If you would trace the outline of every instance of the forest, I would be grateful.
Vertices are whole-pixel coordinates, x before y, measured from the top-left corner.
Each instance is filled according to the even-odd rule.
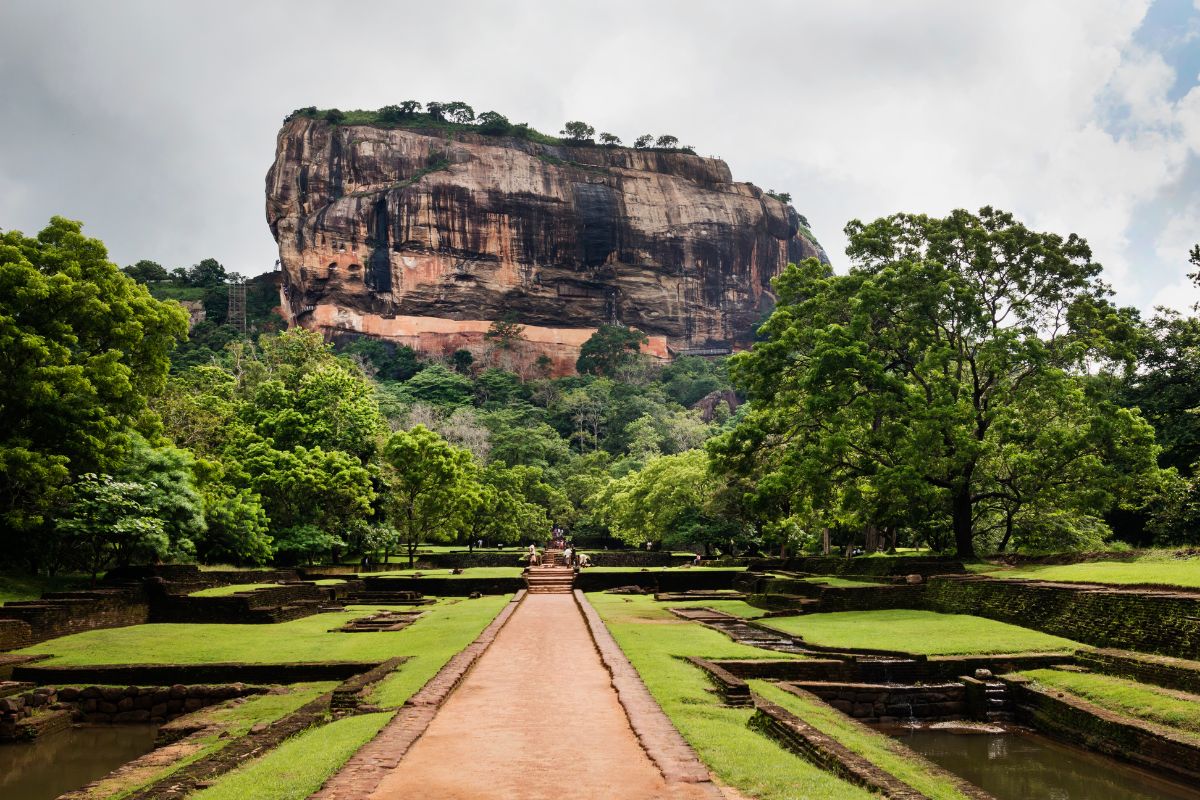
[[[602,326],[582,350],[578,376],[550,377],[543,363],[520,369],[513,358],[523,328],[515,318],[494,322],[483,355],[461,350],[441,360],[386,341],[282,329],[266,282],[253,283],[247,332],[225,325],[222,308],[232,276],[214,259],[171,271],[145,261],[120,270],[80,223],[56,217],[34,238],[11,230],[0,234],[0,408],[7,423],[0,433],[0,568],[97,574],[116,564],[189,561],[242,565],[410,557],[422,543],[495,544],[535,540],[557,523],[591,547],[694,548],[710,556],[863,548],[868,552],[920,547],[961,555],[1200,543],[1195,472],[1200,449],[1200,320],[1162,309],[1149,318],[1115,304],[1085,241],[1027,229],[1005,213],[988,208],[938,218],[904,214],[848,225],[850,269],[840,273],[813,260],[791,266],[775,281],[776,309],[759,326],[753,349],[727,358],[686,357],[661,365],[639,354],[640,332],[617,325]],[[199,300],[212,314],[192,330],[177,299]],[[1200,270],[1200,246],[1182,257]]]

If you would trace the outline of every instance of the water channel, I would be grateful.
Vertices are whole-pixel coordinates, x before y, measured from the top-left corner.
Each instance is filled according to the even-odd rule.
[[[63,793],[76,790],[127,762],[153,749],[157,729],[156,725],[119,725],[115,726],[77,727],[50,734],[32,743],[0,744],[0,798],[16,800],[52,800]]]
[[[925,728],[888,729],[887,732],[921,755],[990,793],[999,800],[1200,800],[1200,791],[1159,778],[1150,772],[1121,763],[1101,755],[1060,743],[1035,733],[1015,730],[1003,733],[967,733]]]

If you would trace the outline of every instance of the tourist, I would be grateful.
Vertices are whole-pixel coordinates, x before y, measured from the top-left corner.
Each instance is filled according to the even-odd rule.
[[[567,565],[572,565],[573,549],[568,545],[564,551],[563,555],[565,561]]]

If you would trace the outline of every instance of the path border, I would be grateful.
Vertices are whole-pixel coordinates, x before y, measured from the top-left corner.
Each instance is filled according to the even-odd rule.
[[[527,595],[527,590],[518,591],[475,640],[454,656],[416,693],[406,701],[395,715],[374,738],[361,747],[309,800],[362,800],[374,792],[389,773],[398,767],[405,754],[424,733],[442,705],[490,645]]]
[[[706,789],[714,800],[724,800],[725,796],[714,782],[709,771],[651,694],[638,673],[619,646],[595,609],[586,598],[582,590],[576,589],[573,593],[576,603],[584,617],[596,648],[605,667],[610,674],[610,681],[618,696],[619,701],[640,744],[668,783],[690,783]]]

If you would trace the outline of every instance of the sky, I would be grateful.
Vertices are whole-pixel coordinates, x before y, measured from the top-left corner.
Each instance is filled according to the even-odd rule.
[[[264,180],[283,118],[296,107],[376,108],[408,99],[462,100],[554,134],[566,120],[581,119],[630,141],[643,133],[672,133],[701,153],[725,158],[736,178],[790,194],[840,271],[845,269],[843,225],[900,211],[942,215],[955,208],[1004,207],[1033,228],[1086,237],[1123,305],[1189,307],[1200,295],[1186,277],[1188,248],[1200,241],[1200,0],[1008,0],[992,3],[951,0],[742,0],[664,0],[441,2],[210,0],[4,0],[0,7],[0,228],[36,233],[55,213],[84,221],[86,232],[105,241],[118,265],[149,258],[173,269],[211,256],[246,276],[272,269],[278,254],[264,218]]]

